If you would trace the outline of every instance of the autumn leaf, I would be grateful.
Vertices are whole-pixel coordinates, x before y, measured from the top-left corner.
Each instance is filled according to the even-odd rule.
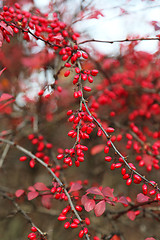
[[[105,200],[100,201],[98,204],[97,203],[94,209],[96,217],[97,216],[98,217],[102,215],[104,213],[106,205],[105,202]]]
[[[104,196],[114,198],[113,192],[114,190],[109,187],[104,187],[106,188],[103,188],[101,192],[102,192]]]
[[[3,22],[0,22],[0,26],[6,30],[9,34],[13,36],[13,29],[9,26],[7,26],[7,24]]]
[[[90,153],[92,154],[90,155],[95,155],[104,150],[105,144],[100,144],[98,145],[97,145],[92,148]]]
[[[104,17],[104,16],[102,12],[102,10],[92,9],[92,11],[91,15],[90,15],[85,19],[98,19],[100,15],[101,16]]]
[[[121,240],[121,239],[118,235],[114,235],[110,240]]]
[[[19,189],[15,192],[15,196],[18,198],[23,195],[25,191],[23,189]]]
[[[128,205],[128,203],[127,199],[123,196],[121,196],[118,200],[117,202],[121,203],[125,205]]]
[[[49,190],[49,188],[47,188],[45,184],[40,182],[38,182],[34,184],[34,188],[39,191],[42,191]]]
[[[101,191],[98,187],[92,187],[88,189],[87,188],[86,192],[89,193],[97,195],[102,195],[103,196],[102,192]]]
[[[76,182],[77,183],[73,183],[71,186],[70,190],[67,192],[71,192],[80,190],[82,187],[82,185],[80,183]]]
[[[9,104],[15,101],[14,97],[12,95],[5,93],[4,93],[0,96],[0,110],[1,110]],[[2,103],[1,105],[1,102],[5,102],[6,103]]]
[[[151,237],[149,238],[144,239],[146,240],[157,240],[155,238]]]
[[[136,215],[134,211],[131,211],[127,212],[127,214],[128,218],[132,221],[134,221],[136,217]]]
[[[33,192],[29,192],[27,195],[29,201],[32,200],[38,196],[40,194],[36,191],[31,191]]]
[[[93,199],[89,199],[85,194],[83,197],[82,195],[81,202],[83,204],[86,211],[89,212],[94,209],[95,205],[95,201]]]
[[[52,195],[43,195],[41,199],[42,204],[45,208],[50,209],[51,207],[51,201]]]
[[[141,193],[140,192],[137,196],[137,202],[144,203],[142,202],[147,202],[149,199],[149,197]]]
[[[6,67],[4,68],[0,71],[0,77],[2,75],[3,71],[5,71],[7,68]],[[1,42],[1,38],[0,40]],[[1,36],[0,35],[0,37],[1,37]]]
[[[30,191],[36,191],[34,187],[33,186],[29,186],[28,189]]]
[[[4,37],[3,39],[3,34],[1,30],[0,31],[0,48],[2,45],[3,41]]]

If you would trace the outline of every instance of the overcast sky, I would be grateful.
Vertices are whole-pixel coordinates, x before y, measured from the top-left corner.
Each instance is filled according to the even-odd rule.
[[[150,22],[153,21],[160,21],[160,0],[113,0],[115,1],[107,0],[87,0],[83,2],[92,2],[92,6],[102,11],[104,17],[100,16],[98,20],[97,19],[89,20],[84,20],[75,24],[75,28],[79,29],[81,31],[87,31],[91,38],[102,40],[110,40],[125,39],[129,35],[138,35],[142,36],[142,37],[146,35],[150,36],[154,36],[160,32],[154,32],[154,28]],[[98,43],[95,45],[101,52],[113,55],[117,54],[119,51],[119,44],[106,44]],[[152,52],[156,51],[158,42],[156,41],[144,41],[139,44],[138,49],[147,51],[152,53]],[[68,8],[73,12],[77,7],[81,0],[68,0]],[[42,9],[46,9],[49,2],[49,0],[34,0],[38,7],[42,7]],[[126,14],[121,14],[121,12],[126,11]]]

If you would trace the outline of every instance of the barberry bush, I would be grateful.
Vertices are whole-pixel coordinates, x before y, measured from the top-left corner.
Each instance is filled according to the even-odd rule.
[[[160,217],[160,187],[159,183],[160,137],[160,77],[159,44],[155,53],[151,54],[143,51],[138,51],[137,47],[141,41],[159,41],[159,26],[157,21],[150,22],[155,29],[155,37],[141,36],[130,36],[123,40],[101,41],[103,45],[119,42],[121,50],[117,56],[111,57],[98,51],[93,43],[100,41],[89,38],[87,33],[78,28],[76,23],[105,17],[102,10],[95,8],[94,1],[71,1],[52,1],[44,11],[37,9],[31,0],[25,0],[17,2],[13,0],[7,0],[2,3],[0,14],[0,116],[1,121],[0,130],[0,196],[1,220],[0,233],[2,240],[13,239],[47,240],[56,239],[131,240],[135,239],[154,240],[160,239],[159,227]],[[119,5],[120,15],[127,14]],[[74,11],[70,9],[72,5],[77,7]]]

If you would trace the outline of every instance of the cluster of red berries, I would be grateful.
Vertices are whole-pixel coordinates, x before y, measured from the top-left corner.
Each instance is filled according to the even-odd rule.
[[[85,220],[83,221],[78,220],[80,219],[75,218],[74,219],[72,215],[68,216],[65,216],[71,212],[71,208],[72,207],[68,206],[67,207],[63,209],[58,218],[59,221],[65,221],[66,219],[69,220],[65,222],[64,227],[66,229],[70,228],[74,229],[80,227],[81,227],[81,230],[79,232],[79,238],[83,238],[84,234],[87,234],[88,232],[88,228],[84,226],[86,225],[84,224],[89,225],[90,225],[90,221],[89,218],[85,218]],[[77,212],[81,212],[82,211],[82,207],[78,205],[76,205],[75,208]]]
[[[37,236],[38,232],[37,233],[37,228],[33,226],[32,228],[31,226],[31,230],[32,232],[28,234],[28,239],[33,240],[37,240]]]

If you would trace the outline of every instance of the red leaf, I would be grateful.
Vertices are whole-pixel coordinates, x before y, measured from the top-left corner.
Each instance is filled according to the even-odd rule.
[[[89,198],[85,195],[83,195],[81,199],[81,203],[84,205],[88,200]]]
[[[13,36],[13,30],[10,26],[6,26],[8,27],[5,27],[5,30],[10,33],[11,36]]]
[[[87,194],[89,193],[98,195],[102,195],[103,196],[102,192],[101,191],[98,187],[92,187],[86,190]]]
[[[92,211],[95,206],[95,201],[92,199],[87,199],[89,200],[85,203],[84,207],[87,212],[91,211],[91,209]]]
[[[121,240],[119,236],[118,235],[114,235],[110,240]]]
[[[18,198],[23,195],[25,191],[22,189],[20,189],[15,192],[15,196]]]
[[[3,72],[4,71],[7,69],[6,67],[4,68],[0,71],[0,77]]]
[[[101,11],[102,10],[98,10],[94,9],[96,10],[92,9],[93,10],[91,15],[88,17],[86,18],[89,19],[95,19],[93,18],[98,19],[99,16],[105,17],[104,16]]]
[[[118,200],[117,202],[121,203],[125,205],[128,205],[128,203],[127,199],[123,196],[121,196]]]
[[[146,240],[157,240],[155,238],[151,237],[149,238],[144,239]]]
[[[12,95],[5,93],[3,93],[0,97],[0,103],[2,101],[6,101],[12,99],[14,97]],[[2,71],[4,71],[3,69],[0,73],[0,75]]]
[[[27,196],[29,201],[30,200],[31,200],[35,198],[39,195],[39,193],[35,191],[31,191],[33,192],[29,192]]]
[[[7,24],[3,22],[0,22],[0,26],[3,28],[13,36],[13,29],[9,26],[7,26]]]
[[[105,200],[100,201],[98,204],[97,203],[94,209],[95,213],[95,214],[97,217],[102,215],[104,212],[106,207]]]
[[[3,40],[3,34],[1,30],[0,31],[0,48],[2,46]]]
[[[136,215],[134,211],[131,211],[127,212],[127,214],[128,218],[132,221],[134,221],[135,217],[136,217]]]
[[[143,154],[143,159],[145,163],[146,168],[148,165],[151,165],[152,167],[153,163],[153,156],[147,155],[148,154]]]
[[[106,187],[102,189],[102,192],[104,196],[113,198],[114,197],[113,192],[115,190],[110,188],[110,187]]]
[[[82,185],[80,183],[76,182],[72,184],[70,189],[69,192],[76,191],[80,190],[82,187]]]
[[[93,199],[89,199],[85,194],[83,197],[82,195],[81,202],[84,206],[85,210],[88,212],[92,210],[93,210],[93,209],[95,206],[95,201]]]
[[[142,202],[140,203],[144,202],[147,202],[149,198],[149,197],[141,193],[140,192],[137,196],[137,202]]]
[[[32,192],[36,191],[34,187],[33,186],[29,186],[28,189],[30,191],[34,191]]]
[[[97,145],[92,148],[90,153],[92,154],[90,155],[95,155],[104,150],[105,144],[100,144],[98,145]]]
[[[43,195],[41,199],[42,204],[45,208],[50,209],[51,207],[51,201],[52,195]]]
[[[50,189],[48,188],[47,188],[45,184],[40,182],[38,182],[34,184],[34,188],[39,191],[45,191]]]

